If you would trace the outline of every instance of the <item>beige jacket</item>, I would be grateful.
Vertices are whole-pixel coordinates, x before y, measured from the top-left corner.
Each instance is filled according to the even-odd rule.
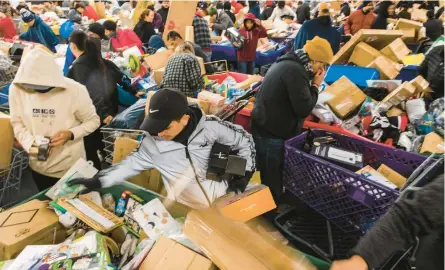
[[[58,178],[62,177],[79,158],[85,158],[85,153],[83,137],[95,131],[100,126],[100,120],[96,113],[95,108],[85,86],[63,76],[62,71],[55,61],[54,56],[44,50],[37,48],[29,52],[22,61],[16,76],[10,88],[9,97],[11,120],[14,132],[16,138],[28,153],[36,138],[55,135],[58,131],[69,130],[73,133],[75,139],[60,147],[53,148],[50,157],[45,161],[31,160],[30,165],[33,170],[44,175]],[[39,93],[32,89],[27,89],[23,84],[41,85],[56,88],[46,93]]]

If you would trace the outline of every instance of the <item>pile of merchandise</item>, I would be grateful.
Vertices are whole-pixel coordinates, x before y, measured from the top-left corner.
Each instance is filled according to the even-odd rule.
[[[419,75],[409,80],[397,80],[398,75],[406,65],[418,65],[425,59],[423,54],[412,55],[402,38],[404,33],[400,31],[384,30],[361,30],[334,56],[334,65],[330,67],[325,80],[328,85],[324,85],[313,113],[322,123],[334,125],[377,142],[423,154],[443,153],[443,149],[436,146],[443,143],[444,130],[444,116],[443,97],[433,101],[428,81]],[[342,69],[344,76],[331,76],[330,72],[337,69]],[[346,63],[353,64],[353,66],[338,66]],[[365,80],[367,85],[362,85]]]

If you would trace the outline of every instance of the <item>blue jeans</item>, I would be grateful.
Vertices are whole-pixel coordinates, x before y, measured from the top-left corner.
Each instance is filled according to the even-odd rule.
[[[251,130],[255,144],[257,168],[260,172],[262,185],[263,184],[269,187],[275,201],[278,202],[278,200],[281,196],[283,192],[283,178],[284,156],[284,140],[282,139],[270,138],[260,134],[259,129],[262,129],[252,122]]]
[[[254,61],[245,62],[243,61],[238,61],[238,71],[241,73],[248,74],[252,75],[254,70]]]

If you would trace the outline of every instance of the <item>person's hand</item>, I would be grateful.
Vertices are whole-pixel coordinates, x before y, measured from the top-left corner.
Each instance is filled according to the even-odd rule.
[[[63,145],[69,140],[72,138],[73,134],[71,131],[60,131],[55,134],[55,135],[51,137],[50,142],[50,147],[58,147]]]
[[[351,259],[336,261],[335,260],[331,266],[330,270],[365,270],[369,269],[367,264],[362,257],[358,256],[359,255],[355,255],[350,258]]]
[[[114,117],[110,115],[106,117],[103,121],[104,124],[109,125],[109,124],[113,118]]]
[[[323,81],[326,74],[326,72],[325,68],[320,68],[316,73],[313,80],[312,81],[313,84],[317,84],[319,87]]]
[[[102,184],[99,179],[101,175],[98,173],[92,178],[78,178],[70,180],[67,182],[65,183],[70,187],[74,185],[83,185],[86,189],[81,191],[81,193],[85,194],[102,188]]]
[[[236,193],[240,193],[244,192],[253,174],[252,172],[248,171],[246,171],[245,176],[233,176],[228,182],[228,191],[232,191]]]
[[[13,38],[13,40],[19,40],[19,35],[15,35]]]
[[[255,23],[259,26],[261,26],[262,25],[261,20],[257,19],[255,19]]]
[[[141,91],[136,93],[136,97],[140,98],[144,96],[145,94],[146,96],[146,92],[145,91]]]
[[[214,23],[210,22],[212,23],[209,23],[209,27],[213,29]]]

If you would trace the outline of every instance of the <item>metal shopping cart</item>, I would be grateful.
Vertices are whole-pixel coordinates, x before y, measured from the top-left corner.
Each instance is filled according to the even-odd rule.
[[[11,65],[8,69],[4,70],[0,70],[0,111],[7,112],[9,111],[9,105],[8,100],[9,102],[8,93],[3,89],[6,89],[7,85],[11,83],[13,80],[18,70],[18,66]]]
[[[104,159],[106,163],[111,164],[113,163],[114,146],[116,138],[120,137],[124,137],[137,140],[141,140],[143,132],[142,130],[120,129],[110,128],[107,126],[105,126],[100,129],[103,135],[104,150],[105,154],[105,155]]]
[[[12,206],[18,202],[20,189],[21,180],[23,171],[28,165],[28,157],[25,151],[13,148],[12,157],[12,161],[9,167],[0,169],[0,206],[3,210],[8,208]]]

